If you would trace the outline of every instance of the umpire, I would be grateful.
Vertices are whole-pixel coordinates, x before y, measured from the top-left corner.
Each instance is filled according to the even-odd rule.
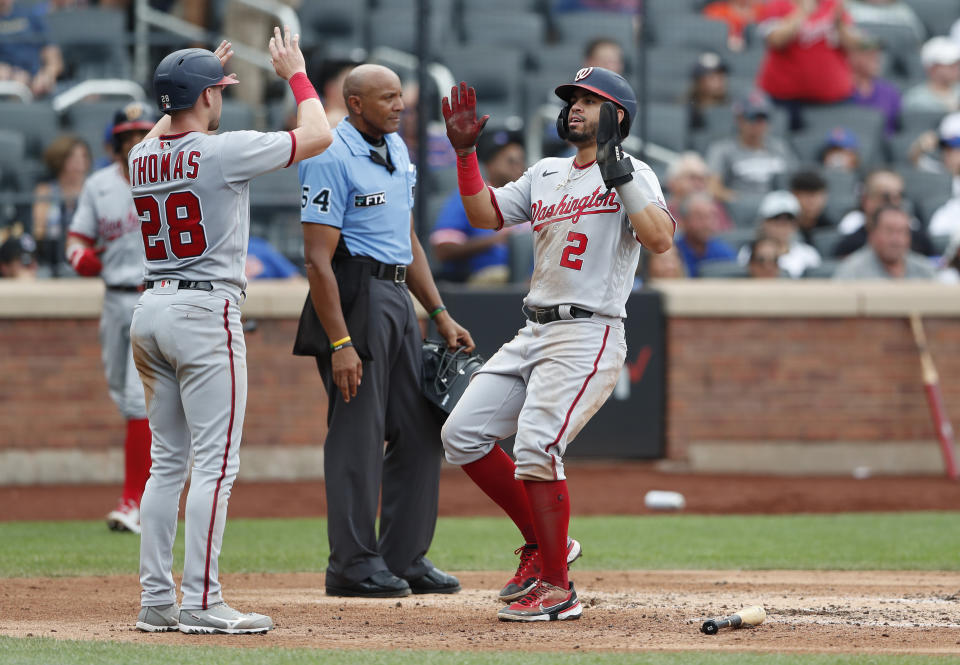
[[[438,504],[438,485],[441,457],[440,424],[420,390],[421,335],[409,292],[427,309],[449,347],[475,347],[469,332],[454,321],[442,305],[423,250],[415,234],[412,217],[416,171],[397,132],[403,107],[399,76],[383,66],[361,65],[352,70],[342,87],[349,114],[334,130],[334,143],[324,154],[300,163],[301,213],[310,294],[304,307],[293,353],[314,356],[328,395],[328,433],[324,448],[330,554],[326,575],[326,594],[337,596],[392,597],[420,593],[456,593],[460,588],[458,579],[439,570],[425,557],[434,533]],[[382,502],[379,539],[374,526],[382,483]]]

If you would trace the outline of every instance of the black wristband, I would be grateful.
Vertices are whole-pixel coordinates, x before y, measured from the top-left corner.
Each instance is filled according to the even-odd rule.
[[[333,353],[347,347],[353,347],[354,345],[352,341],[347,341],[335,346],[331,347]]]

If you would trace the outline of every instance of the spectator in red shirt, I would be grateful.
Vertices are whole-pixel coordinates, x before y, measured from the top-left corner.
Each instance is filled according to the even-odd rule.
[[[708,18],[727,22],[729,30],[727,45],[733,51],[742,51],[745,45],[744,30],[749,25],[757,22],[758,9],[763,4],[763,0],[717,0],[708,4],[703,10],[703,14]]]
[[[839,102],[850,98],[853,92],[853,78],[845,50],[855,48],[861,38],[844,6],[843,0],[772,0],[760,8],[758,18],[760,34],[764,36],[768,49],[758,77],[758,85],[776,101],[790,110],[792,129],[799,129],[802,125],[799,108],[804,104],[822,104]]]

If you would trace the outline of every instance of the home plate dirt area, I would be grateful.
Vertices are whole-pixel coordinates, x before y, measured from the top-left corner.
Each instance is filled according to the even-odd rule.
[[[224,575],[225,594],[235,608],[271,614],[278,628],[262,636],[200,636],[175,633],[145,634],[133,629],[138,607],[139,584],[135,576],[2,580],[0,634],[14,637],[43,636],[64,639],[97,640],[160,644],[342,649],[539,650],[721,650],[960,654],[960,573],[919,572],[724,571],[575,571],[573,577],[585,608],[581,620],[531,624],[500,623],[496,618],[496,591],[503,582],[504,572],[457,572],[465,589],[459,594],[372,600],[334,598],[324,595],[323,574]],[[764,604],[768,619],[758,627],[738,630],[723,629],[715,636],[702,635],[698,629],[704,619],[731,613],[748,604]]]
[[[326,597],[322,574],[224,574],[225,597],[236,609],[271,614],[278,629],[261,636],[200,636],[175,633],[145,634],[134,630],[140,588],[136,575],[70,578],[0,579],[0,635],[168,644],[372,649],[511,650],[571,651],[708,650],[730,651],[960,654],[960,572],[836,571],[591,571],[580,568],[585,559],[570,571],[584,607],[581,620],[527,624],[498,622],[496,593],[513,571],[457,572],[464,591],[456,595],[367,600]],[[642,499],[648,489],[676,490],[687,496],[687,513],[824,513],[857,511],[954,510],[960,503],[960,484],[941,478],[782,478],[659,473],[651,464],[569,464],[568,471],[574,515],[649,514]],[[6,519],[99,519],[116,497],[117,487],[106,486],[0,488]],[[230,503],[230,517],[294,517],[325,514],[323,483],[247,483],[238,482]],[[445,469],[441,482],[440,515],[500,515],[498,509],[456,469]],[[704,619],[724,616],[754,603],[765,606],[768,619],[758,627],[703,635],[698,630]]]

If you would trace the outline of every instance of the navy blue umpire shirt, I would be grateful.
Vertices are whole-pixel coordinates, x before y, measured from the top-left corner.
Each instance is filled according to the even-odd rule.
[[[302,191],[301,218],[303,222],[324,224],[338,228],[350,254],[369,257],[383,263],[409,265],[413,259],[410,238],[410,216],[413,208],[417,169],[410,161],[406,146],[396,132],[384,136],[393,168],[391,172],[377,155],[377,162],[371,157],[372,147],[346,117],[333,130],[334,142],[325,152],[299,163],[299,178]]]

